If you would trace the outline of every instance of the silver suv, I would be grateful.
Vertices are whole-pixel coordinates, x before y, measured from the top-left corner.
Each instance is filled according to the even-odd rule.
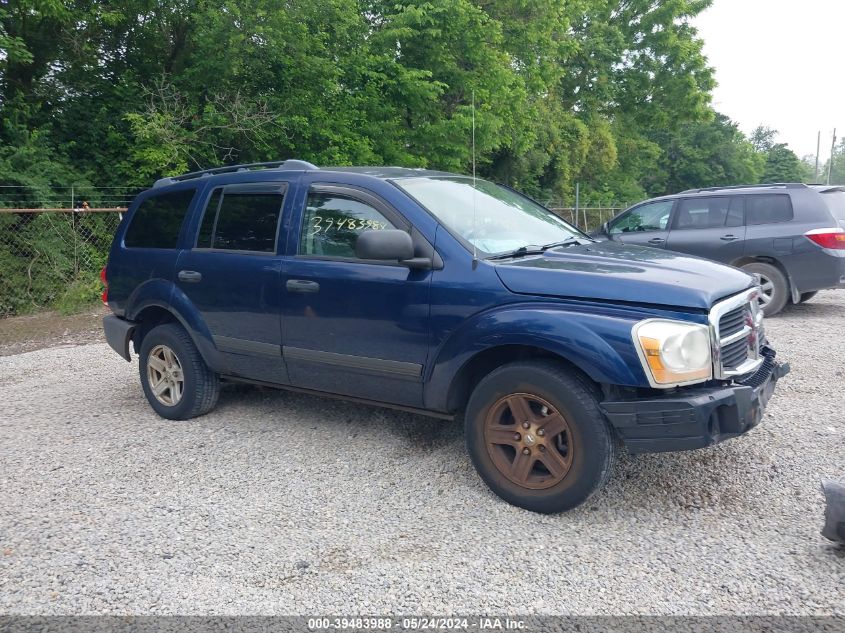
[[[632,244],[672,250],[729,264],[760,276],[762,289],[761,304],[766,315],[776,314],[790,301],[797,303],[807,301],[822,289],[845,288],[845,187],[797,184],[773,184],[688,190],[676,195],[652,199],[633,206],[603,225],[594,237]]]

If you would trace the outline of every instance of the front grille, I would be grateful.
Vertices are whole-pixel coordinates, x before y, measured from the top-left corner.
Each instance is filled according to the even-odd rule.
[[[749,309],[747,305],[743,305],[727,313],[720,318],[719,325],[720,337],[725,338],[742,330],[746,323],[746,319]]]
[[[718,357],[714,367],[714,376],[723,379],[729,379],[742,376],[755,371],[762,361],[760,354],[762,331],[762,324],[756,304],[757,296],[756,291],[749,291],[716,304],[711,312],[710,321],[718,341],[717,350]]]
[[[734,370],[747,360],[749,348],[747,338],[742,338],[726,345],[721,348],[721,359],[722,367],[729,370]]]

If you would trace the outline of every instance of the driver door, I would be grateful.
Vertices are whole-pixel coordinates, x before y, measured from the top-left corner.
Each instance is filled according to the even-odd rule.
[[[675,200],[661,200],[663,201],[647,202],[631,209],[609,224],[608,231],[610,239],[627,244],[657,248],[666,248]]]
[[[391,229],[413,230],[405,218],[380,198],[358,188],[315,184],[310,187],[297,227],[291,232],[297,239],[284,263],[281,283],[282,305],[283,354],[292,384],[298,387],[416,407],[422,406],[422,379],[429,346],[429,293],[432,271],[411,269],[396,262],[358,259],[355,252],[356,239],[363,231]]]

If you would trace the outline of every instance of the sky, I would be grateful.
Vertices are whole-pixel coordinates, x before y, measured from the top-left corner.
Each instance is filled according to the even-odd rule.
[[[733,119],[747,135],[760,124],[780,131],[778,142],[785,142],[800,156],[816,153],[818,131],[822,133],[821,164],[829,157],[833,127],[838,128],[837,135],[840,140],[845,133],[845,0],[714,0],[713,6],[693,21],[705,43],[705,52],[719,84],[713,95],[713,108]]]

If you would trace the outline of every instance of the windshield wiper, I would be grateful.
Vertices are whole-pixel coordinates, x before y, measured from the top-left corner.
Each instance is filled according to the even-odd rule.
[[[551,243],[542,246],[532,245],[523,246],[516,249],[487,257],[488,260],[499,260],[534,255],[540,255],[552,248],[580,244],[583,238],[576,236],[571,236],[565,240]]]
[[[564,240],[544,245],[539,249],[543,252],[553,248],[573,245],[582,243],[581,242],[584,238],[576,236],[572,236]]]
[[[506,259],[531,255],[538,255],[543,253],[543,247],[532,245],[526,245],[528,246],[523,246],[516,249],[487,257],[488,260],[495,260]]]

